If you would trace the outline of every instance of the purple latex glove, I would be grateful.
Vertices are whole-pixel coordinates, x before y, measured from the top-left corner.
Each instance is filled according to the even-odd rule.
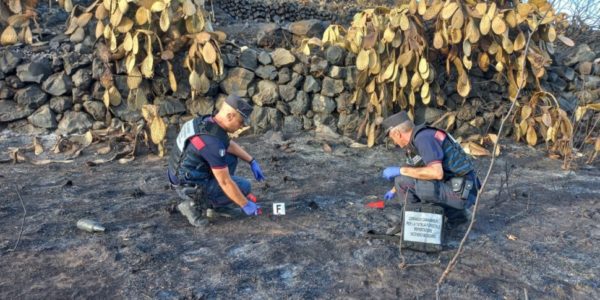
[[[260,182],[261,181],[265,180],[265,177],[258,163],[255,159],[251,159],[253,160],[250,162],[251,169],[256,180]]]
[[[384,200],[391,200],[395,197],[396,193],[396,192],[392,189],[387,192],[386,192],[384,196]]]
[[[391,181],[392,180],[396,177],[402,174],[400,172],[400,167],[388,167],[384,169],[383,173],[383,177],[386,179]]]
[[[255,215],[259,215],[260,213],[260,205],[257,204],[251,201],[247,201],[247,203],[242,209],[246,215],[250,216]]]

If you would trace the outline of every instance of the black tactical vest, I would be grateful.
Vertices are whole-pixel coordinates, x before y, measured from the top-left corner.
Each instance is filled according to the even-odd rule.
[[[185,183],[186,179],[192,179],[196,180],[209,179],[212,173],[208,164],[205,159],[191,150],[189,140],[194,136],[210,135],[215,137],[223,143],[226,150],[229,146],[230,140],[227,132],[214,122],[207,120],[212,116],[207,115],[197,117],[185,123],[182,127],[172,148],[169,163],[170,172],[176,176],[181,182],[179,183]]]
[[[410,140],[410,142],[406,150],[407,158],[411,161],[413,166],[425,166],[414,144],[414,139],[421,130],[428,129],[438,130],[443,132],[447,135],[442,144],[444,156],[442,163],[442,165],[444,172],[444,180],[447,180],[453,177],[460,177],[465,175],[474,170],[473,162],[470,158],[464,151],[458,142],[447,132],[441,129],[426,125],[420,125],[414,127]]]

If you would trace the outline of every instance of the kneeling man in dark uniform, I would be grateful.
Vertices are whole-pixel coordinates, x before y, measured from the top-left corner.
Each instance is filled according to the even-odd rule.
[[[238,161],[238,158],[249,163],[256,180],[261,181],[265,179],[258,162],[239,145],[230,139],[228,134],[236,131],[249,122],[249,117],[253,109],[251,105],[238,97],[232,95],[225,99],[222,107],[216,115],[199,116],[185,123],[182,127],[177,137],[176,142],[171,151],[168,170],[169,180],[183,201],[177,207],[192,225],[197,227],[209,224],[206,218],[207,212],[228,207],[234,204],[242,208],[243,212],[248,215],[258,215],[260,207],[254,203],[255,199],[252,195],[250,182],[245,178],[234,176]]]
[[[399,195],[403,202],[407,196],[408,207],[417,203],[431,203],[442,207],[450,223],[464,222],[470,218],[470,209],[474,203],[480,186],[472,161],[452,136],[443,130],[425,125],[415,126],[412,120],[411,121],[405,111],[387,117],[382,123],[383,128],[396,145],[405,150],[407,159],[407,164],[403,166],[389,166],[383,172],[383,178],[395,181],[395,186],[385,194],[384,199],[389,200]],[[398,234],[401,230],[401,223],[388,230],[387,234]]]

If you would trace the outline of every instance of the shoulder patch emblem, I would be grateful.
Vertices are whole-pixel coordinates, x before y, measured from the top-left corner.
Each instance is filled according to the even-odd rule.
[[[444,142],[442,141],[446,138],[446,134],[442,131],[438,130],[438,132],[437,130],[434,136],[434,138],[440,142]]]
[[[194,147],[198,150],[200,150],[204,148],[205,146],[205,144],[203,140],[198,136],[193,136],[190,140],[190,141]]]

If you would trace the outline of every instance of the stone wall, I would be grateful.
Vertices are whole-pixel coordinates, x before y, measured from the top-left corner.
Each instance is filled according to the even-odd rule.
[[[164,63],[158,65],[153,80],[144,80],[139,94],[129,94],[123,66],[109,66],[116,71],[115,82],[123,100],[120,105],[106,108],[102,100],[104,89],[100,83],[100,78],[106,67],[92,52],[93,43],[89,39],[74,46],[67,41],[51,42],[49,49],[40,52],[24,53],[24,49],[14,47],[0,50],[0,128],[4,127],[31,132],[58,131],[61,135],[118,125],[122,122],[135,123],[142,119],[139,108],[145,101],[160,106],[160,113],[174,129],[191,115],[213,113],[227,95],[235,93],[253,103],[252,126],[254,133],[262,133],[272,128],[288,133],[311,129],[320,123],[347,136],[354,137],[366,111],[367,101],[359,99],[356,104],[352,104],[356,76],[355,57],[339,47],[334,46],[310,56],[280,48],[270,51],[259,49],[245,49],[241,51],[231,46],[223,47],[223,57],[226,67],[225,76],[213,82],[207,94],[191,99],[187,73],[183,68],[180,60],[173,62],[179,86],[177,92],[170,91]],[[439,63],[436,80],[441,88],[439,95],[444,101],[444,106],[418,106],[415,113],[418,122],[433,122],[448,110],[458,110],[455,134],[459,136],[480,132],[489,128],[496,128],[498,118],[503,112],[500,107],[505,106],[506,86],[492,81],[493,72],[486,73],[473,69],[470,74],[473,85],[473,91],[466,102],[455,92],[455,78],[444,74],[443,63]],[[597,101],[600,88],[600,62],[595,58],[599,56],[586,45],[580,45],[572,50],[563,64],[552,66],[542,84],[546,90],[554,92],[564,109],[572,113],[577,105]]]
[[[279,22],[291,22],[308,19],[317,19],[329,21],[335,23],[349,24],[353,16],[359,10],[356,8],[351,8],[342,15],[327,9],[327,7],[299,3],[298,1],[274,0],[221,0],[214,3],[231,15],[239,19],[281,23]]]

